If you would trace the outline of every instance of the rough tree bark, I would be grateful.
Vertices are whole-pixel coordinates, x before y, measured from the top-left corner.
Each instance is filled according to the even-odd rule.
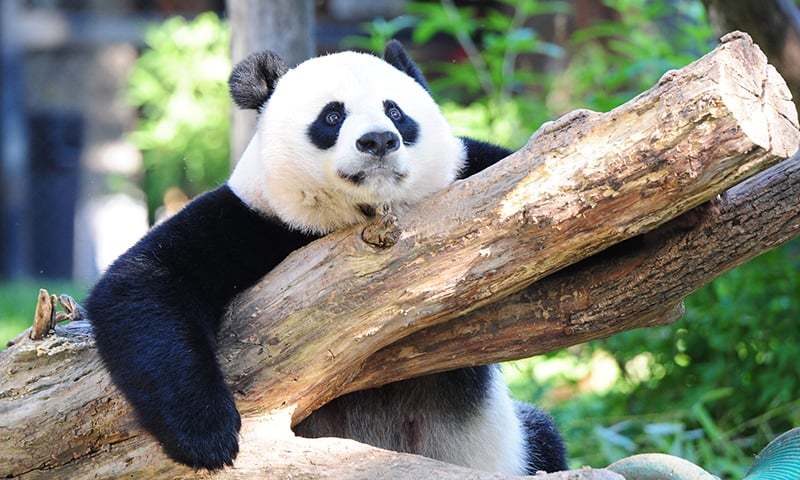
[[[797,116],[784,83],[747,36],[730,34],[714,52],[679,71],[668,73],[654,88],[608,114],[577,112],[540,130],[524,149],[478,176],[452,186],[393,223],[333,234],[296,253],[235,302],[221,336],[221,359],[244,417],[240,456],[235,467],[216,474],[217,478],[418,478],[433,470],[438,478],[501,478],[341,440],[308,440],[293,437],[288,428],[324,402],[348,390],[442,369],[518,357],[579,343],[591,337],[663,320],[688,291],[729,267],[797,233],[797,163],[785,164],[743,185],[712,206],[645,236],[629,259],[603,255],[543,281],[519,295],[510,295],[555,271],[638,234],[648,232],[794,152],[798,144]],[[150,437],[136,428],[128,408],[103,371],[88,336],[62,334],[37,342],[22,337],[0,357],[0,465],[6,474],[20,478],[106,478],[129,475],[157,478],[192,477],[193,473],[167,460]],[[388,248],[376,248],[367,243],[376,235],[397,241]],[[626,290],[640,288],[650,296],[634,302]],[[600,478],[608,472],[586,471],[584,478]],[[589,281],[595,273],[613,285]],[[612,319],[602,312],[616,310],[620,314]],[[762,197],[770,201],[749,205]]]

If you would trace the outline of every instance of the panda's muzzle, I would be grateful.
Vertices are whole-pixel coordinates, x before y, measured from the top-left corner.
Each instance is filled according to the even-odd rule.
[[[369,154],[374,157],[381,159],[386,155],[399,149],[401,141],[399,136],[393,132],[389,131],[378,132],[374,131],[365,134],[356,140],[356,147],[358,151]]]
[[[391,178],[396,182],[401,182],[407,177],[407,172],[400,171],[392,158],[392,154],[400,149],[401,139],[396,133],[389,131],[372,131],[363,135],[356,140],[356,147],[358,151],[366,155],[359,159],[359,170],[351,173],[346,169],[336,171],[339,177],[355,185],[363,185],[369,177],[378,176],[384,178]]]

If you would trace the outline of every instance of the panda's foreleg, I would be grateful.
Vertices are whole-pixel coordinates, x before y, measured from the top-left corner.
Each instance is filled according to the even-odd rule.
[[[216,469],[232,463],[238,451],[239,415],[215,357],[217,332],[228,304],[234,296],[252,285],[293,251],[313,241],[315,237],[290,230],[277,219],[259,214],[241,200],[226,185],[196,198],[174,216],[154,228],[112,265],[91,292],[84,306],[94,327],[98,350],[115,383],[132,405],[142,425],[159,440],[170,457],[193,467]]]
[[[240,420],[234,401],[215,358],[215,328],[220,312],[187,293],[186,286],[157,268],[150,269],[140,263],[129,271],[123,258],[95,288],[87,303],[87,309],[92,318],[99,351],[115,383],[133,406],[140,422],[162,445],[166,453],[175,460],[193,467],[215,469],[231,464],[238,451],[238,435]]]

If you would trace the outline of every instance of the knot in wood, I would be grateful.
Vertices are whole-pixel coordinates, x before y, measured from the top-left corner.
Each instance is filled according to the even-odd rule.
[[[401,232],[397,218],[388,207],[383,207],[380,212],[381,216],[376,221],[369,224],[362,231],[361,237],[364,242],[378,249],[386,249],[395,245],[399,239]]]

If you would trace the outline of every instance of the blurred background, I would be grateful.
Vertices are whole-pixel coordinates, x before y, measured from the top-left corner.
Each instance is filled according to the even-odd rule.
[[[721,33],[734,27],[749,31],[797,93],[800,64],[800,13],[790,0],[729,1],[699,0],[504,0],[500,1],[418,0],[5,0],[0,3],[0,334],[0,346],[30,325],[38,287],[73,294],[80,300],[105,267],[144,234],[153,223],[179,210],[191,197],[222,183],[252,133],[252,112],[233,112],[225,84],[232,64],[258,45],[276,50],[293,64],[314,55],[346,49],[379,52],[391,37],[403,41],[428,76],[434,94],[457,132],[518,149],[541,123],[579,107],[606,112],[654,84],[665,71],[685,65],[710,50]],[[776,435],[800,423],[800,243],[795,241],[727,274],[688,298],[686,316],[674,325],[631,332],[545,356],[506,364],[504,370],[516,396],[549,408],[564,431],[573,466],[602,466],[636,452],[658,451],[682,456],[725,478],[741,477],[757,451]]]

